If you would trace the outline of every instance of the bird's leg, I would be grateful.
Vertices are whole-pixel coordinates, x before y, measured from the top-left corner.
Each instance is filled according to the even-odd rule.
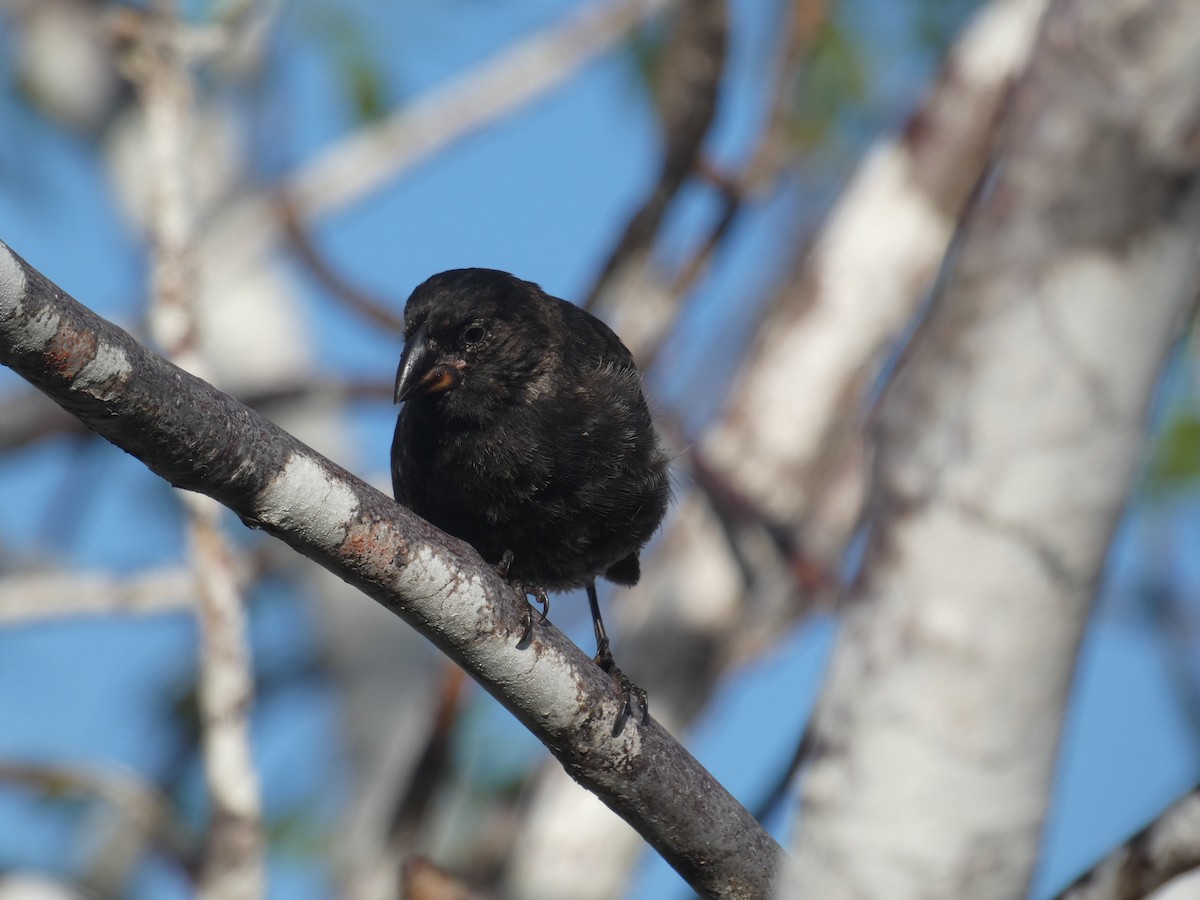
[[[541,608],[539,623],[546,623],[550,604],[546,589],[536,586],[520,583],[519,586],[528,598],[531,594],[536,602]],[[495,567],[498,575],[503,579],[508,580],[508,575],[514,557],[513,550],[506,550]],[[527,605],[525,612],[525,628],[518,645],[527,644],[532,635],[533,624],[532,606]]]
[[[620,734],[633,710],[633,703],[635,699],[641,711],[642,725],[649,722],[648,702],[646,691],[635,684],[617,667],[611,653],[610,644],[601,616],[594,580],[587,583],[586,588],[590,606],[597,646],[596,655],[594,659],[598,666],[614,680],[620,688],[623,701],[621,710],[613,727],[612,733],[614,737]]]

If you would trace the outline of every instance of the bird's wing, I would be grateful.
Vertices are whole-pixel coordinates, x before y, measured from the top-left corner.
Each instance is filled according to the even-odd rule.
[[[568,336],[564,362],[569,366],[576,365],[581,371],[609,365],[619,369],[631,369],[637,372],[633,356],[617,335],[604,322],[576,306],[565,301],[558,301],[562,304],[561,309]]]

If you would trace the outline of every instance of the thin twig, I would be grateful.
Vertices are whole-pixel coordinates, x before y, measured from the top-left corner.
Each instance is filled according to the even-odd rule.
[[[465,684],[462,669],[448,664],[444,669],[438,701],[425,745],[413,770],[407,786],[395,809],[391,829],[394,839],[411,840],[427,814],[429,804],[445,777],[449,762],[453,730],[458,721]]]
[[[286,195],[281,193],[278,204],[280,219],[285,235],[292,250],[315,280],[332,296],[340,301],[349,309],[393,334],[404,334],[403,316],[393,312],[393,304],[374,297],[351,283],[339,273],[319,250],[293,204]]]
[[[715,185],[721,198],[721,209],[709,231],[677,273],[671,285],[671,291],[678,296],[685,296],[695,285],[707,269],[749,200],[766,193],[792,161],[788,148],[787,134],[791,113],[791,93],[798,66],[810,49],[828,13],[828,0],[799,0],[793,4],[789,25],[783,30],[773,74],[768,120],[747,163],[737,175],[732,176],[721,173],[703,160],[697,164],[698,173]]]
[[[614,3],[594,3],[522,41],[396,110],[393,114],[339,142],[302,167],[281,186],[300,221],[312,223],[354,203],[458,141],[506,117],[571,79],[591,62],[624,40],[633,28],[677,4],[681,0],[622,0]],[[252,195],[229,209],[206,232],[202,252],[218,259],[259,255],[281,238],[275,196],[266,192]]]
[[[663,74],[659,102],[664,144],[663,160],[657,181],[640,207],[629,220],[582,305],[590,310],[596,308],[611,286],[623,284],[625,268],[638,269],[645,263],[668,208],[700,160],[702,144],[716,114],[718,92],[724,71],[729,31],[728,10],[725,0],[690,0],[677,11],[668,45],[664,50]]]
[[[90,895],[111,896],[121,893],[128,872],[131,845],[151,844],[190,876],[195,870],[196,849],[183,824],[173,815],[171,803],[157,789],[133,772],[114,767],[34,763],[0,759],[0,782],[19,786],[43,796],[61,798],[89,797],[104,801],[116,819],[103,833],[83,880]]]
[[[254,685],[245,615],[228,542],[220,530],[220,508],[207,497],[186,493],[184,503],[189,512],[191,553],[197,578],[197,606],[200,628],[199,694],[206,778],[213,807],[207,851],[201,876],[200,896],[214,900],[255,900],[264,896],[265,884],[263,862],[264,840],[258,778],[251,750],[248,715],[253,703]]]

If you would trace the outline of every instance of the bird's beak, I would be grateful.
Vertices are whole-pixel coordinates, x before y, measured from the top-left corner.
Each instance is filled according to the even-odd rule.
[[[400,403],[415,395],[435,393],[451,389],[459,382],[465,363],[462,359],[439,358],[427,341],[427,325],[421,325],[406,342],[399,364],[395,384],[394,402]]]

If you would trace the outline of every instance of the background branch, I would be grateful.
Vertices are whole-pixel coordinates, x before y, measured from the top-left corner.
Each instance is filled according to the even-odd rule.
[[[168,567],[144,572],[125,578],[100,573],[24,572],[9,574],[0,580],[0,623],[11,625],[28,624],[52,619],[86,615],[141,614],[194,611],[195,579],[191,571],[182,567]]]
[[[588,63],[626,38],[632,29],[673,6],[678,0],[622,0],[616,3],[597,3],[526,39],[367,128],[334,145],[298,170],[280,188],[297,220],[311,223],[351,204],[465,136],[495,122],[567,81]],[[269,249],[282,237],[277,214],[279,193],[256,193],[232,206],[208,227],[200,253],[217,257],[253,257]]]
[[[1168,808],[1152,823],[1119,846],[1059,895],[1059,900],[1141,900],[1184,873],[1200,868],[1200,788],[1186,795]]]
[[[206,497],[189,494],[183,496],[199,626],[198,693],[205,775],[211,807],[207,845],[197,891],[204,900],[257,900],[265,894],[264,838],[259,780],[250,742],[249,716],[253,707],[253,677],[243,603],[231,546],[220,531],[220,508]],[[149,14],[134,18],[130,46],[122,62],[141,99],[148,148],[150,199],[147,229],[151,252],[150,331],[171,360],[196,375],[206,372],[198,331],[194,236],[195,214],[188,176],[193,170],[189,144],[196,130],[190,59],[185,51],[186,34],[174,0],[156,0]]]
[[[687,0],[677,9],[671,21],[671,31],[663,54],[661,83],[656,86],[664,152],[656,184],[625,227],[582,305],[602,314],[605,295],[614,285],[617,291],[634,290],[629,282],[644,282],[649,255],[669,206],[694,170],[702,152],[702,143],[716,114],[718,94],[725,65],[729,28],[729,15],[726,0]],[[640,332],[621,330],[636,359],[642,359]],[[668,309],[663,318],[669,321],[671,317]]]

